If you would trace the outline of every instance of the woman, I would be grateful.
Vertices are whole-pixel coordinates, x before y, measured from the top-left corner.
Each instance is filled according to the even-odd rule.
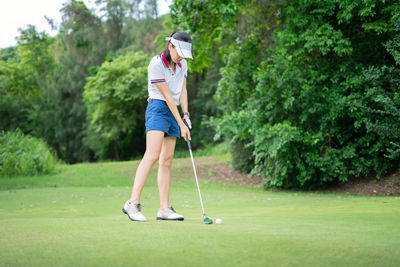
[[[192,40],[189,34],[185,32],[173,31],[170,36],[166,38],[167,42],[167,46],[161,54],[153,57],[148,67],[148,89],[149,95],[146,113],[146,150],[144,156],[137,169],[131,197],[125,204],[122,211],[127,214],[130,219],[134,221],[147,221],[141,211],[140,196],[152,166],[159,159],[158,180],[158,184],[160,199],[160,208],[157,215],[157,220],[184,220],[183,216],[179,214],[169,205],[170,171],[177,137],[182,136],[185,140],[187,138],[191,139],[189,129],[185,124],[184,119],[189,127],[191,127],[189,116],[186,84],[187,70],[187,63],[183,58],[188,58],[193,59],[192,54]],[[184,115],[182,120],[177,107],[180,104]]]

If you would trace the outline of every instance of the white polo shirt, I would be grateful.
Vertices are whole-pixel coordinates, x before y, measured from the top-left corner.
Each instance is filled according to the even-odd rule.
[[[163,53],[152,58],[148,67],[148,88],[149,98],[153,99],[166,100],[156,86],[156,84],[162,82],[166,82],[168,87],[169,88],[175,103],[177,106],[181,103],[179,101],[183,86],[184,80],[187,76],[187,71],[188,69],[186,60],[181,60],[181,62],[176,65],[176,69],[175,74],[170,67],[167,60],[164,51]]]

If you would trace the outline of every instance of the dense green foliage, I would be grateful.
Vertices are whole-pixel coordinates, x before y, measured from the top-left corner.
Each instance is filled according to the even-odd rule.
[[[91,139],[91,133],[90,124],[87,120],[87,112],[83,97],[84,88],[89,76],[95,76],[102,63],[113,59],[130,51],[144,51],[150,54],[156,53],[156,46],[153,41],[162,27],[162,19],[157,16],[155,1],[130,0],[96,1],[100,10],[96,12],[87,8],[83,2],[71,0],[66,2],[61,10],[62,14],[62,22],[58,27],[53,25],[60,33],[55,37],[50,37],[44,33],[38,33],[33,25],[23,30],[18,38],[18,46],[0,50],[0,118],[0,129],[10,131],[20,129],[25,133],[42,138],[54,149],[60,159],[70,163],[95,159],[99,154],[98,150],[93,150],[90,142],[83,142]],[[132,149],[129,142],[119,143],[119,150],[124,151],[126,159],[142,151],[142,145]],[[118,158],[114,145],[105,144],[104,149],[111,149],[104,152],[105,157]],[[136,128],[131,130],[132,136],[128,137],[133,140],[143,140],[143,130]]]
[[[15,132],[0,132],[0,176],[26,176],[50,173],[54,170],[57,163],[56,159],[50,151],[45,142],[37,138],[25,135],[19,130]]]
[[[64,6],[62,10],[63,14],[58,43],[55,57],[56,57],[59,64],[59,70],[57,78],[58,83],[55,86],[59,96],[57,110],[56,108],[58,125],[54,126],[57,130],[57,138],[59,145],[57,150],[61,158],[70,163],[88,160],[92,159],[92,154],[89,148],[83,145],[83,139],[86,134],[86,109],[82,100],[83,89],[92,66],[96,66],[102,63],[106,56],[107,50],[105,30],[101,20],[86,7],[83,2],[77,1],[72,1]]]
[[[0,129],[10,131],[20,129],[25,133],[42,138],[55,150],[59,158],[69,163],[99,159],[128,159],[142,153],[144,148],[144,112],[146,105],[146,69],[149,59],[165,47],[165,38],[173,29],[186,30],[193,36],[195,60],[189,60],[189,74],[187,82],[190,112],[194,128],[192,135],[193,148],[212,143],[216,132],[216,139],[226,137],[231,141],[233,167],[244,172],[258,173],[264,177],[266,187],[296,188],[318,188],[373,172],[379,176],[399,167],[400,157],[400,14],[400,4],[396,1],[373,1],[305,0],[301,1],[237,0],[227,1],[205,0],[175,0],[171,10],[171,16],[158,17],[155,0],[97,0],[100,12],[90,10],[80,1],[71,0],[64,4],[62,22],[57,37],[50,37],[31,26],[21,32],[18,47],[0,50]],[[185,142],[178,142],[178,148],[186,149]]]
[[[176,24],[182,24],[203,44],[210,41],[211,46],[198,46],[197,54],[206,56],[212,54],[214,44],[219,44],[225,64],[221,71],[222,76],[216,96],[227,115],[219,122],[219,135],[226,135],[234,142],[252,150],[252,155],[247,157],[243,153],[236,158],[246,164],[254,158],[254,172],[264,176],[266,187],[299,188],[310,188],[323,187],[339,181],[346,181],[348,177],[365,175],[373,171],[379,175],[399,167],[400,157],[400,96],[399,63],[400,5],[397,1],[376,2],[372,1],[307,0],[303,1],[183,1],[175,1],[174,10]],[[233,153],[239,153],[243,150],[236,147]]]
[[[118,57],[111,62],[103,62],[96,75],[88,78],[88,82],[85,87],[84,98],[87,106],[89,121],[89,131],[86,141],[89,147],[93,149],[100,158],[106,158],[111,156],[104,153],[115,153],[112,158],[121,159],[120,153],[124,153],[128,155],[132,155],[132,150],[136,152],[143,152],[145,143],[144,117],[147,101],[146,102],[147,90],[147,65],[150,60],[148,56],[142,52],[135,53],[131,52]]]
[[[172,24],[170,16],[157,17],[157,2],[152,0],[95,0],[99,10],[89,10],[82,1],[71,1],[65,3],[62,9],[62,22],[58,27],[53,25],[60,33],[55,37],[50,37],[44,33],[38,33],[34,26],[20,32],[18,46],[0,50],[0,91],[3,96],[0,100],[0,129],[12,131],[19,128],[24,132],[44,139],[56,152],[59,158],[69,163],[100,159],[129,159],[142,153],[144,149],[144,113],[146,106],[146,68],[151,57],[161,52],[166,46],[165,38],[175,28]],[[213,97],[220,77],[219,72],[222,62],[216,54],[213,59],[216,63],[207,71],[190,73],[188,80],[189,104],[193,124],[196,129],[193,133],[193,148],[212,142],[215,131],[210,125],[203,123],[210,116],[217,114],[218,108]],[[92,100],[83,101],[84,87],[98,87],[90,91],[100,93],[102,85],[107,92],[118,92],[135,88],[135,96],[128,95],[118,96],[121,101],[117,105],[109,98],[94,94]],[[142,53],[139,61],[128,62],[133,55],[132,51],[143,52],[147,55],[146,61]],[[186,150],[186,144],[178,141],[178,148]],[[107,81],[102,80],[105,75],[109,75]]]
[[[53,126],[56,122],[56,115],[55,111],[58,94],[54,86],[56,77],[58,70],[56,62],[53,56],[53,47],[55,40],[49,37],[44,33],[38,33],[35,27],[31,26],[22,31],[18,39],[18,46],[13,50],[9,49],[7,50],[12,51],[4,61],[0,61],[0,91],[2,96],[0,99],[0,126],[2,130],[6,130],[13,131],[20,128],[24,133],[29,133],[34,136],[40,137],[47,141],[49,145],[56,149],[55,130]]]

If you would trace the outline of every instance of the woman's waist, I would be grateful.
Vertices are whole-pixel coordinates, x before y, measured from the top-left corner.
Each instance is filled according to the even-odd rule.
[[[166,100],[164,99],[156,98],[152,97],[148,97],[147,100],[148,102],[155,101],[161,101],[166,103]]]

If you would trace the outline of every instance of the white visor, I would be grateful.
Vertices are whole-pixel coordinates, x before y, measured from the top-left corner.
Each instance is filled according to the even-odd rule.
[[[181,41],[175,39],[170,37],[167,37],[166,40],[171,42],[176,48],[179,55],[180,56],[184,58],[188,58],[193,59],[192,52],[192,43]]]

